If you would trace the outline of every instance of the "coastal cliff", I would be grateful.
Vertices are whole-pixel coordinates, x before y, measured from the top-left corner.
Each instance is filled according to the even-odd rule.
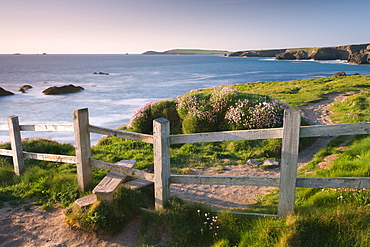
[[[370,64],[370,44],[359,44],[357,45],[349,45],[333,47],[311,48],[286,49],[274,50],[262,50],[240,51],[232,53],[228,56],[249,57],[274,57],[278,60],[304,60],[308,59],[319,60],[346,60],[350,63],[355,64]]]

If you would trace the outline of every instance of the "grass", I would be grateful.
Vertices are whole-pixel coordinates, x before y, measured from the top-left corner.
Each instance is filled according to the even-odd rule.
[[[165,209],[153,212],[139,212],[138,208],[148,204],[148,195],[127,190],[117,193],[112,207],[98,203],[88,210],[77,212],[69,206],[75,199],[84,196],[77,191],[76,168],[73,164],[26,160],[27,171],[20,177],[14,175],[11,158],[0,156],[0,206],[7,202],[12,205],[19,205],[24,200],[31,200],[47,209],[56,203],[68,208],[65,213],[69,216],[70,224],[93,232],[106,231],[110,232],[119,230],[132,216],[142,215],[141,242],[143,246],[284,246],[370,246],[370,189],[331,189],[297,188],[295,213],[283,219],[238,215],[228,211],[214,212],[205,205],[186,203],[177,198],[173,198]],[[283,82],[250,83],[232,86],[242,92],[264,94],[286,101],[294,107],[313,101],[323,99],[326,93],[352,91],[352,95],[345,100],[333,104],[331,110],[334,111],[333,120],[338,123],[360,122],[367,121],[370,114],[367,101],[369,97],[367,90],[370,85],[370,76],[347,76]],[[188,174],[191,169],[201,169],[212,165],[222,172],[225,165],[242,163],[250,158],[261,160],[267,158],[279,159],[281,142],[277,140],[227,142],[175,145],[171,145],[171,159],[172,171],[181,174]],[[327,147],[320,151],[304,169],[299,171],[300,176],[361,176],[368,177],[370,173],[370,136],[339,137],[333,140]],[[139,169],[153,170],[153,160],[152,145],[109,137],[101,140],[92,150],[93,158],[114,163],[122,159],[137,159]],[[74,148],[66,144],[59,144],[49,140],[33,140],[22,143],[25,151],[33,152],[74,155]],[[250,208],[248,212],[272,213],[276,212],[279,192],[275,190],[269,194],[259,198],[257,203]],[[331,154],[338,156],[325,170],[317,165]],[[94,168],[94,181],[99,181],[107,173]],[[10,144],[1,144],[0,148],[10,148]]]

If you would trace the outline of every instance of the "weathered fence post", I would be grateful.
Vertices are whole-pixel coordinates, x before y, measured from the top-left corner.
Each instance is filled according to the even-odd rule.
[[[24,161],[23,152],[22,147],[20,130],[19,121],[17,116],[11,116],[7,118],[11,144],[13,161],[14,165],[14,170],[16,175],[21,175],[25,168]]]
[[[299,110],[286,110],[284,114],[284,122],[283,131],[282,148],[280,170],[280,187],[278,209],[278,217],[285,217],[289,213],[294,211],[295,198],[296,190],[296,181],[298,162],[299,141],[301,116]]]
[[[74,131],[76,149],[77,169],[78,183],[78,187],[80,191],[85,192],[92,184],[92,168],[90,165],[91,150],[90,147],[90,134],[88,130],[89,121],[88,110],[86,107],[85,109],[81,109],[73,111]]]
[[[157,210],[163,208],[166,203],[169,199],[170,195],[170,185],[169,181],[170,175],[170,147],[169,142],[170,128],[170,124],[168,120],[163,118],[160,118],[153,121],[154,148],[154,180],[155,208]]]

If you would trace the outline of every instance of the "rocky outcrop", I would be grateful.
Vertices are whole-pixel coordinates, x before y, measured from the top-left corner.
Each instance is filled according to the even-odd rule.
[[[258,50],[242,51],[234,52],[229,54],[229,56],[234,57],[275,57],[277,54],[282,53],[286,51],[286,49],[275,49],[271,50]]]
[[[109,73],[103,72],[95,72],[92,74],[103,75],[109,75]]]
[[[341,72],[336,73],[332,76],[347,76],[345,72],[343,71]]]
[[[25,91],[32,88],[32,86],[30,85],[24,85],[21,87],[20,88],[18,91],[22,93],[23,93],[27,92]]]
[[[350,63],[355,64],[370,64],[370,44],[360,44],[358,45],[350,45],[334,47],[310,48],[289,49],[267,50],[262,50],[240,51],[232,53],[228,56],[249,57],[274,57],[278,60],[302,60],[306,59],[321,60],[346,60]]]
[[[290,59],[288,60],[297,59],[302,59],[325,60],[346,60],[350,63],[355,64],[370,64],[370,44],[362,44],[360,45],[353,45],[333,47],[303,49],[288,50],[282,53],[276,55],[276,59],[279,60]]]
[[[80,86],[75,86],[71,84],[70,85],[66,85],[59,87],[56,86],[50,87],[44,90],[43,93],[46,95],[53,95],[66,94],[80,92],[78,91],[84,90],[84,88]]]
[[[2,96],[6,96],[13,95],[15,94],[11,92],[6,90],[1,87],[0,88],[0,97]]]

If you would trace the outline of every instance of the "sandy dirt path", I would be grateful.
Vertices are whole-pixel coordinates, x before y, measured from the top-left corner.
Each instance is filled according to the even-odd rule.
[[[74,230],[67,227],[63,220],[64,218],[63,209],[58,208],[48,211],[43,210],[38,206],[30,204],[18,206],[8,205],[0,209],[0,246],[9,247],[24,246],[31,247],[56,247],[99,246],[108,247],[137,246],[139,235],[139,220],[135,220],[125,227],[120,234],[112,237],[93,236],[82,231]],[[214,207],[221,208],[247,208],[250,203],[254,202],[257,196],[271,190],[271,187],[233,186],[215,186],[205,185],[201,186],[189,185],[184,186],[176,185],[171,185],[171,193],[182,198],[187,200],[206,203]],[[315,103],[311,103],[301,107],[304,115],[314,124],[330,124],[328,105],[332,102],[343,98],[343,94],[338,93],[327,95],[328,99]],[[267,171],[244,164],[246,165],[226,166],[226,170],[222,173],[217,172],[214,168],[209,168],[202,171],[194,171],[194,173],[201,175],[249,176],[279,176],[279,169]],[[316,152],[327,144],[330,138],[320,138],[312,147],[299,154],[299,165],[302,166],[311,159]]]

